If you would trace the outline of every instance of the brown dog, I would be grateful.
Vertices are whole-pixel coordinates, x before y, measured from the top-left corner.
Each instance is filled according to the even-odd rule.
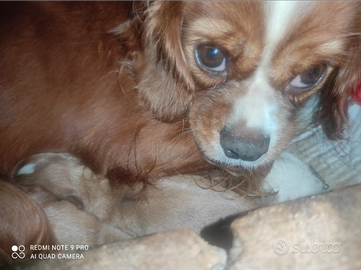
[[[35,153],[54,151],[69,152],[79,157],[95,170],[126,183],[180,173],[191,173],[203,171],[209,167],[203,156],[214,163],[237,170],[248,168],[256,171],[271,163],[292,138],[294,120],[299,106],[311,96],[320,93],[321,101],[318,114],[330,136],[340,137],[346,117],[348,91],[355,83],[359,74],[359,28],[360,2],[346,2],[278,3],[272,2],[157,2],[147,4],[123,2],[103,3],[63,3],[59,2],[1,3],[0,83],[0,174],[10,176],[18,163]]]
[[[286,147],[292,138],[297,112],[305,101],[316,95],[320,97],[315,119],[324,125],[324,129],[330,137],[340,138],[347,119],[348,93],[358,79],[360,71],[360,2],[242,2],[156,2],[58,2],[0,3],[0,173],[5,178],[12,177],[18,165],[33,154],[48,152],[68,152],[79,158],[95,172],[122,183],[135,184],[178,174],[202,173],[218,166],[236,172],[250,170],[253,178],[258,179],[268,171],[273,161]],[[4,216],[7,223],[12,217]]]

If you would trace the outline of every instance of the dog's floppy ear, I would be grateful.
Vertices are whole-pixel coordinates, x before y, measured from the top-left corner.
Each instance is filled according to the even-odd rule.
[[[320,108],[316,115],[316,121],[322,125],[324,131],[328,138],[336,140],[344,138],[344,129],[348,122],[348,111],[350,96],[354,90],[360,78],[361,72],[361,35],[358,38],[354,40],[352,47],[347,49],[347,56],[343,65],[335,70],[331,76],[332,76],[325,88],[325,91],[321,92],[319,108]]]
[[[141,98],[151,110],[155,117],[164,121],[171,122],[184,115],[187,111],[192,100],[194,84],[182,46],[183,9],[185,4],[184,2],[172,1],[168,2],[160,1],[154,1],[147,9],[142,36],[144,47],[144,62],[138,74],[140,78],[138,88]]]

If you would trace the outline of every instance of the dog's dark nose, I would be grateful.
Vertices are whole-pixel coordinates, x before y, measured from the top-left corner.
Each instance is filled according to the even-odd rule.
[[[240,159],[246,161],[254,161],[260,158],[264,154],[269,150],[270,137],[259,131],[254,131],[247,129],[241,132],[237,129],[235,129],[228,127],[224,127],[220,132],[220,143],[223,149],[226,156],[233,159]]]

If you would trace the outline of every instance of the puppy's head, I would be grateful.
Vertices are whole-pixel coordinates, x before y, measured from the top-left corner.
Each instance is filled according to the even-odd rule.
[[[240,166],[254,168],[270,163],[288,144],[292,137],[296,113],[301,106],[312,96],[319,94],[321,102],[316,117],[323,125],[330,137],[339,138],[342,134],[343,125],[347,119],[347,108],[348,92],[354,85],[359,75],[360,52],[359,48],[360,38],[360,2],[325,2],[321,1],[309,2],[259,2],[251,1],[217,2],[213,1],[197,2],[165,2],[157,1],[148,7],[143,34],[145,64],[140,70],[139,94],[157,118],[167,121],[173,121],[188,114],[194,137],[207,158],[222,165]]]

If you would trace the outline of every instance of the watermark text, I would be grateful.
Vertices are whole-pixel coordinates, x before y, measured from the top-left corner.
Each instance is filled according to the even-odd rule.
[[[319,239],[312,238],[310,241],[289,243],[286,239],[280,238],[273,243],[272,247],[275,253],[281,255],[288,253],[286,252],[299,253],[316,253],[320,252],[325,253],[338,253],[341,249],[342,243],[335,242],[335,243],[331,242],[330,238],[326,239],[325,238]]]

